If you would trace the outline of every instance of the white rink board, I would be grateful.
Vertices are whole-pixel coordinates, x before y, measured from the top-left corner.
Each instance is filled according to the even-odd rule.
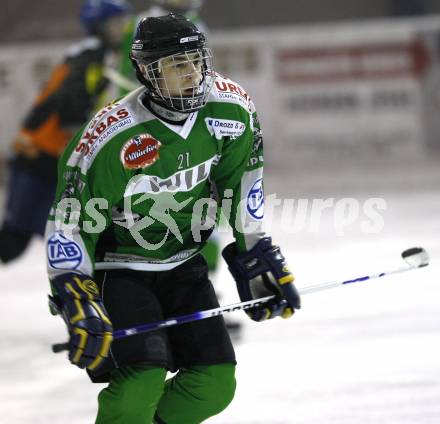
[[[370,160],[397,161],[411,159],[422,159],[430,155],[432,146],[426,142],[432,138],[440,139],[437,120],[440,102],[434,101],[433,96],[440,91],[438,52],[434,43],[440,24],[440,17],[399,20],[375,20],[352,23],[302,25],[277,29],[246,30],[226,33],[214,33],[211,38],[218,68],[242,83],[256,103],[265,136],[265,154],[269,164],[284,167],[317,164],[325,167],[327,162],[356,161],[360,163]],[[438,151],[440,143],[435,142]]]
[[[440,17],[401,20],[374,20],[356,23],[300,25],[289,27],[210,33],[209,40],[215,51],[215,62],[217,69],[243,85],[254,100],[262,122],[266,140],[271,142],[266,156],[270,163],[311,162],[321,163],[337,159],[362,160],[366,158],[396,160],[411,158],[422,158],[428,154],[425,144],[430,132],[435,131],[434,138],[440,134],[437,122],[438,102],[431,99],[433,91],[440,87],[440,62],[433,41],[440,26]],[[2,119],[1,129],[0,154],[5,153],[22,119],[51,68],[62,56],[72,40],[58,43],[10,45],[0,48],[0,106],[9,119]]]

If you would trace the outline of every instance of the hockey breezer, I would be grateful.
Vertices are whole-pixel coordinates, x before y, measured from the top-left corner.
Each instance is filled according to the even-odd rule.
[[[161,328],[179,325],[193,321],[201,320],[236,311],[243,310],[248,313],[265,307],[268,303],[275,300],[276,296],[272,295],[258,299],[242,302],[208,310],[182,316],[169,318],[166,320],[146,324],[131,328],[114,331],[113,335],[114,339],[125,338],[139,333],[153,331]],[[401,256],[409,266],[399,268],[374,274],[343,280],[320,283],[303,287],[297,290],[302,295],[325,290],[338,287],[345,285],[357,283],[382,277],[418,269],[429,265],[429,256],[426,250],[420,247],[413,247],[402,252]],[[66,343],[52,345],[52,350],[56,353],[67,350],[68,344]]]

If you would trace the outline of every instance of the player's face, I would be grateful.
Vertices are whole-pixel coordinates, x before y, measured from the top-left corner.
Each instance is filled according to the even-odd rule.
[[[199,86],[202,81],[202,60],[198,52],[193,52],[180,55],[175,55],[165,58],[160,61],[160,71],[159,87],[163,95],[171,97],[182,96],[182,97],[191,96],[197,91]]]

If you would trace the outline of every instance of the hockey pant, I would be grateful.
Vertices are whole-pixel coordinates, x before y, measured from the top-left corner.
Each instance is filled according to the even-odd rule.
[[[235,365],[231,363],[225,363],[208,366],[193,366],[187,369],[182,369],[172,378],[165,382],[166,372],[164,368],[143,365],[129,366],[114,370],[108,387],[100,392],[98,399],[99,406],[96,424],[198,424],[219,413],[227,407],[234,397],[235,389]]]

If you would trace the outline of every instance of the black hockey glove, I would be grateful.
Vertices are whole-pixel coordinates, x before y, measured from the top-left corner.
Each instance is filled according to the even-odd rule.
[[[246,310],[247,315],[254,321],[261,321],[279,316],[286,318],[291,317],[295,309],[300,309],[300,297],[293,283],[294,279],[278,246],[273,246],[271,237],[265,237],[258,241],[254,247],[245,253],[237,253],[235,242],[224,248],[222,254],[236,282],[239,296],[242,301],[247,301],[273,295],[277,296],[263,305]]]
[[[90,370],[96,370],[109,353],[113,329],[101,299],[98,287],[95,282],[85,275],[69,273],[55,278],[52,282],[52,286],[55,292],[55,296],[50,298],[53,310],[55,304],[61,313],[69,331],[69,361],[81,368],[86,368]]]

